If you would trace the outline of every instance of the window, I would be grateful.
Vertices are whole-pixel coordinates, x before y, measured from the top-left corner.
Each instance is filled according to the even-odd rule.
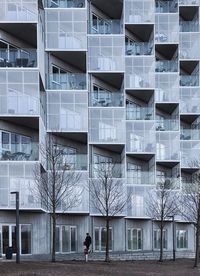
[[[111,26],[110,22],[105,19],[102,18],[94,14],[92,14],[92,33],[97,34],[110,34],[111,32]]]
[[[136,185],[140,184],[138,185],[142,184],[142,167],[140,165],[129,163],[127,163],[127,176],[128,184]]]
[[[177,230],[176,233],[177,245],[177,249],[187,249],[188,247],[188,232],[185,230]]]
[[[52,82],[56,84],[62,85],[62,83],[65,83],[66,85],[67,81],[67,73],[69,73],[68,71],[64,70],[57,66],[53,65],[52,66],[52,74],[53,74],[52,78]]]
[[[65,164],[71,168],[75,169],[76,165],[76,154],[77,150],[75,148],[69,147],[64,147],[63,152],[63,164]]]
[[[1,134],[2,134],[1,137],[1,145],[2,149],[9,150],[10,148],[10,133],[2,131]]]
[[[94,250],[97,251],[105,251],[106,247],[106,234],[107,232],[105,227],[95,227],[94,232],[94,237],[95,235],[94,242],[95,240]],[[112,229],[110,226],[109,231],[109,249],[111,252],[112,248]]]
[[[130,120],[137,120],[141,119],[141,107],[140,105],[128,100],[126,101],[126,105],[127,119]]]
[[[128,243],[128,250],[142,250],[142,229],[131,228],[127,230],[128,234],[127,232]]]
[[[93,105],[108,106],[111,102],[112,94],[111,92],[96,85],[93,85]]]
[[[103,156],[98,154],[94,154],[93,161],[93,175],[94,177],[98,176],[98,171],[99,171],[101,167],[98,165],[105,164],[111,164],[113,161],[112,157]],[[109,168],[112,169],[112,168],[113,167]]]
[[[155,231],[154,229],[154,249],[160,249],[160,241],[161,243],[160,236],[161,233],[160,229],[156,229]],[[166,249],[167,249],[167,231],[165,228],[163,231],[163,248]]]
[[[2,245],[2,251],[4,255],[6,253],[6,249],[9,245],[10,246],[13,248],[13,253],[16,253],[16,226],[12,224],[8,224],[6,225],[0,225],[0,235],[2,238],[2,244],[0,244],[0,248]],[[32,226],[29,224],[21,224],[19,229],[20,233],[20,250],[21,254],[31,254],[32,252]],[[1,243],[1,239],[0,241]]]
[[[56,252],[58,253],[75,252],[77,249],[77,227],[75,226],[62,225],[58,225],[57,227],[56,225]]]

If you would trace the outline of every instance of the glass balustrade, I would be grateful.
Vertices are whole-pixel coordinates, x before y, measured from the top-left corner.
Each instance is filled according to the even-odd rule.
[[[0,67],[37,67],[37,50],[35,49],[15,49],[17,48],[9,49],[9,50],[6,48],[0,48]]]
[[[85,6],[85,0],[47,0],[45,1],[46,7],[51,8],[84,8]]]
[[[178,72],[178,63],[177,61],[169,60],[160,60],[155,62],[155,72]]]
[[[162,188],[164,187],[166,189],[176,189],[180,188],[180,177],[156,177],[156,184],[158,188]]]
[[[65,154],[65,148],[61,149],[60,159],[58,163],[57,161],[57,169],[59,170],[63,170],[63,169],[67,171],[68,170],[85,171],[87,170],[87,154]]]
[[[152,172],[148,171],[142,171],[136,172],[127,170],[127,185],[155,185],[155,175],[153,171]]]
[[[113,20],[107,19],[93,19],[91,23],[91,27],[90,30],[91,34],[122,34],[123,32],[122,23],[121,25],[121,20],[116,20],[118,19]]]
[[[124,100],[123,93],[120,91],[111,92],[109,91],[99,91],[97,92],[93,91],[89,93],[90,105],[90,106],[95,107],[122,107],[124,104]]]
[[[152,55],[154,51],[153,48],[153,44],[148,42],[136,42],[132,44],[131,45],[126,43],[125,50],[125,54],[128,55]]]
[[[92,164],[90,168],[91,170],[92,178],[99,178],[102,174],[102,173],[108,176],[108,179],[117,178],[124,178],[124,165],[120,163],[103,163],[99,164]]]
[[[182,140],[200,140],[200,129],[181,129],[180,138]]]
[[[86,88],[86,74],[84,73],[65,73],[57,74],[53,73],[55,74],[50,74],[49,77],[48,89],[55,90],[85,90]]]
[[[180,27],[180,32],[199,32],[199,22],[197,21],[180,21],[179,25]]]
[[[0,149],[0,160],[3,161],[38,161],[39,159],[39,144],[37,143],[23,143],[19,144],[15,143],[15,144],[12,143],[7,145],[7,149]]]
[[[174,13],[178,12],[178,5],[177,1],[156,1],[155,4],[156,4],[155,8],[155,12],[158,13]]]
[[[179,129],[179,121],[176,117],[176,119],[168,119],[160,120],[156,120],[156,130],[159,131],[178,131]]]
[[[129,120],[153,120],[154,116],[154,109],[151,107],[138,107],[140,108],[136,107],[137,108],[130,107],[126,107],[126,119]]]
[[[180,86],[199,86],[199,75],[180,75]]]

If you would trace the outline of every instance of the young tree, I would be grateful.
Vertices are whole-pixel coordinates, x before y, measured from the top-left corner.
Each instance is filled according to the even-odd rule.
[[[162,262],[163,260],[163,247],[164,243],[163,238],[163,232],[166,221],[171,217],[177,214],[178,214],[178,205],[177,201],[178,199],[178,195],[177,190],[175,190],[173,186],[174,186],[170,179],[164,179],[157,183],[157,187],[156,187],[149,192],[146,200],[147,206],[147,215],[151,217],[153,221],[154,220],[157,221],[159,226],[160,232],[160,254],[159,261]]]
[[[122,213],[126,205],[127,201],[127,195],[123,183],[123,181],[115,177],[120,177],[121,172],[119,170],[118,164],[108,163],[102,163],[97,165],[97,167],[93,166],[93,173],[92,177],[90,181],[90,201],[92,206],[105,218],[106,224],[106,244],[105,261],[108,262],[109,260],[109,228],[111,219],[118,214]]]
[[[198,267],[199,261],[199,245],[200,225],[200,173],[199,171],[194,174],[193,175],[191,181],[183,184],[182,193],[180,205],[180,210],[182,215],[188,222],[192,222],[195,228],[196,236],[195,256],[194,267]]]
[[[71,168],[69,163],[67,162],[67,158],[64,158],[64,150],[57,142],[52,135],[47,137],[45,145],[41,145],[40,148],[41,157],[47,166],[47,171],[41,170],[40,165],[36,165],[34,170],[35,186],[34,192],[37,197],[40,198],[42,203],[44,207],[49,213],[52,219],[52,249],[51,247],[52,262],[56,261],[55,255],[56,247],[55,249],[56,241],[56,222],[58,215],[57,211],[60,209],[64,212],[73,207],[76,207],[80,202],[82,191],[79,185],[80,173],[75,172],[74,168]]]

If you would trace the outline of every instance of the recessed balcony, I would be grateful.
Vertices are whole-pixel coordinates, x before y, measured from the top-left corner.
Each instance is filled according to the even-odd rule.
[[[180,75],[180,86],[199,86],[199,75]]]
[[[32,142],[28,141],[20,142],[12,143],[7,145],[7,149],[5,148],[1,148],[0,153],[0,160],[3,161],[38,161],[39,159],[39,144],[37,143]]]
[[[156,120],[156,131],[178,131],[179,129],[179,121],[176,117],[175,119],[170,119]]]
[[[178,61],[170,60],[159,60],[155,62],[155,72],[160,72],[158,73],[165,72],[178,72]]]
[[[185,129],[181,129],[180,138],[182,140],[200,140],[200,130],[198,129],[189,129],[183,128]]]
[[[19,49],[12,47],[14,48],[9,47],[9,49],[7,48],[0,48],[0,67],[25,67],[23,68],[29,67],[27,68],[33,67],[37,67],[37,50],[35,49]]]
[[[158,188],[164,187],[166,189],[179,189],[180,187],[180,177],[176,178],[178,177],[165,177],[163,176],[159,177],[157,176],[156,180],[156,184]]]
[[[174,1],[169,0],[165,1],[161,0],[156,0],[155,3],[155,12],[158,13],[174,13],[178,12],[178,0],[172,0]]]
[[[126,43],[125,50],[125,54],[128,55],[152,55],[153,53],[153,46],[151,42],[133,42],[132,44]]]
[[[84,73],[64,73],[56,74],[58,73],[53,73],[49,75],[49,78],[48,89],[53,90],[86,90],[86,74]]]
[[[155,185],[155,176],[154,171],[141,171],[131,170],[131,166],[130,169],[127,170],[127,185],[137,186],[138,185]]]
[[[124,165],[120,163],[102,163],[100,164],[92,164],[90,167],[91,172],[92,174],[92,178],[99,178],[99,175],[100,177],[102,171],[105,172],[106,175],[109,175],[109,178],[124,178]]]
[[[46,7],[51,8],[84,8],[85,6],[85,0],[47,0],[45,1],[46,3]]]
[[[89,93],[90,105],[92,107],[122,107],[124,104],[124,100],[123,102],[124,97],[122,92],[121,91],[109,92],[111,91],[106,91],[100,90],[102,91],[93,91]]]
[[[123,32],[121,21],[122,20],[116,19],[100,19],[93,15],[90,31],[91,34],[100,34],[104,35],[115,34],[122,34]]]
[[[127,105],[126,108],[126,119],[129,120],[152,120],[154,116],[154,111],[153,107],[133,107],[129,105]]]

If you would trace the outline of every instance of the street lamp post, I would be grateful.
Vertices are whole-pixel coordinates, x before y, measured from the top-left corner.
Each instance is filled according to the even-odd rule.
[[[11,192],[11,194],[15,194],[16,198],[16,263],[20,263],[20,253],[19,238],[19,192],[17,191],[15,192]]]
[[[177,260],[176,259],[175,243],[175,224],[174,215],[170,216],[167,217],[172,218],[172,225],[173,239],[173,261]]]

